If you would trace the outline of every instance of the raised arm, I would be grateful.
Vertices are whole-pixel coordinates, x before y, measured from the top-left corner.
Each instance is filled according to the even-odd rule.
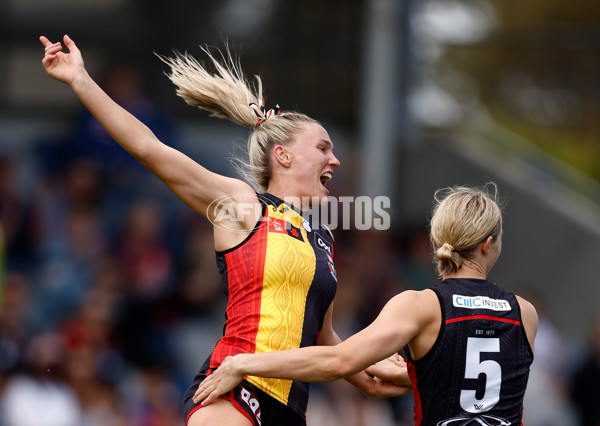
[[[182,153],[160,142],[150,129],[110,98],[87,73],[81,53],[72,39],[65,35],[63,41],[69,52],[64,52],[61,42],[52,43],[44,35],[40,39],[46,51],[42,63],[47,74],[51,77],[70,86],[83,104],[106,130],[112,138],[143,165],[158,177],[183,201],[200,214],[212,220],[216,218],[212,212],[206,212],[211,202],[227,194],[245,194],[258,204],[252,189],[246,182],[212,173]],[[243,228],[252,228],[257,219],[253,217],[246,221],[235,222],[227,225]]]
[[[396,353],[428,327],[435,317],[429,312],[434,311],[430,305],[437,302],[432,292],[405,291],[391,299],[371,325],[336,346],[315,346],[282,351],[251,354],[242,354],[226,358],[219,368],[203,381],[194,397],[194,402],[200,402],[204,405],[209,404],[221,395],[236,386],[246,375],[297,380],[307,382],[318,382],[331,381],[356,374],[374,363]]]

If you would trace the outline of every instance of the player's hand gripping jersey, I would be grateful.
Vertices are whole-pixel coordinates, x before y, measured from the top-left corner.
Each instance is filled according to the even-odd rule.
[[[217,261],[228,298],[224,336],[217,342],[211,355],[202,368],[209,373],[220,365],[225,357],[236,354],[274,351],[316,345],[318,335],[322,328],[324,317],[335,295],[337,282],[333,261],[334,250],[332,238],[328,230],[309,221],[282,200],[270,194],[259,194],[263,208],[263,215],[253,232],[239,245],[227,251],[217,253]],[[308,399],[308,384],[289,380],[264,378],[249,376],[247,380],[258,388],[304,416]]]
[[[533,355],[522,324],[520,309],[516,297],[486,280],[470,279],[448,279],[433,288],[439,299],[442,313],[442,325],[437,339],[431,350],[421,359],[413,361],[407,348],[409,373],[413,382],[416,426],[438,426],[489,425],[498,426],[521,425],[523,399]]]

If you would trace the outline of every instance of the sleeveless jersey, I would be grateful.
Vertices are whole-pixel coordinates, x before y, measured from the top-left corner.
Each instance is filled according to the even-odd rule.
[[[283,350],[315,345],[323,324],[324,317],[336,294],[337,280],[333,262],[334,250],[333,242],[329,231],[318,224],[312,223],[282,200],[270,194],[259,194],[258,198],[263,206],[263,214],[252,233],[239,245],[229,250],[217,253],[217,264],[223,280],[227,297],[226,319],[223,336],[217,343],[202,369],[209,373],[218,367],[225,357],[241,353],[252,353]],[[245,379],[267,394],[304,416],[308,401],[308,384],[296,381],[249,376]]]
[[[415,420],[416,426],[436,426],[489,425],[498,426],[521,425],[524,395],[533,354],[522,324],[520,308],[515,295],[505,291],[487,280],[471,279],[448,279],[431,288],[437,295],[441,306],[442,322],[438,337],[430,351],[421,359],[414,361],[410,355],[410,350],[406,347],[408,370],[413,384]]]

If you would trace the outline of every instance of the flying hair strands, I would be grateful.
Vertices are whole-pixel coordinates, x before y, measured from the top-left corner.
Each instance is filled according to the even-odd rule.
[[[214,48],[219,54],[221,61],[211,53],[208,47],[201,47],[202,51],[207,55],[214,67],[214,73],[210,71],[193,57],[185,53],[175,51],[173,57],[157,56],[172,69],[167,75],[177,88],[176,92],[187,104],[210,112],[212,116],[229,120],[246,127],[253,128],[257,125],[256,117],[249,105],[253,103],[260,104],[262,97],[262,82],[259,76],[255,76],[256,82],[255,86],[250,85],[243,73],[238,60],[234,59],[228,47],[225,48],[225,54],[221,50]]]

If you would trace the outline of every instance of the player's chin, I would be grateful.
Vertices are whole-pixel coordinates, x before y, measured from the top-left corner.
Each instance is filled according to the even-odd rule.
[[[321,205],[324,201],[323,198],[327,197],[329,195],[329,191],[326,186],[326,184],[325,184],[320,181],[319,180],[319,185],[318,189],[320,201]]]

